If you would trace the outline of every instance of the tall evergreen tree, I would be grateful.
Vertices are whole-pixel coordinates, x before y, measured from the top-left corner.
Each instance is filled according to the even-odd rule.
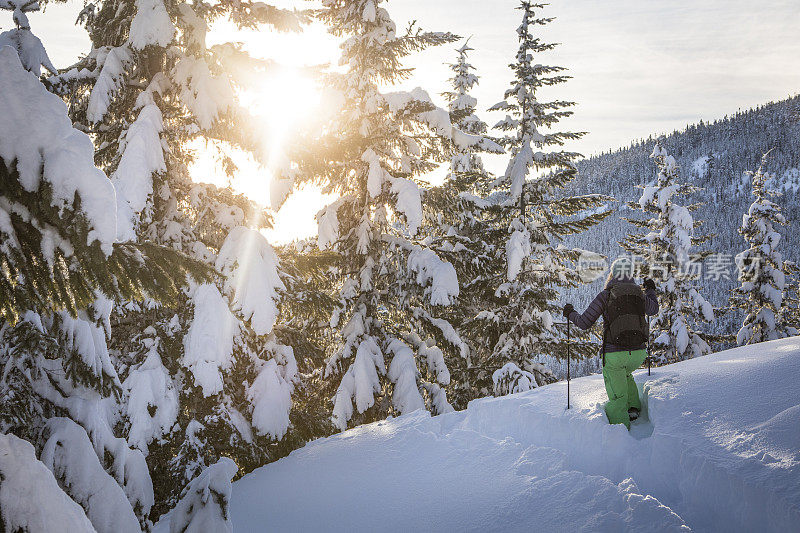
[[[329,75],[328,84],[340,93],[342,104],[324,130],[330,134],[314,143],[314,150],[300,159],[296,182],[313,181],[322,184],[324,192],[339,194],[339,199],[319,212],[319,247],[338,253],[338,275],[334,279],[340,300],[330,322],[335,334],[335,346],[326,366],[325,376],[336,384],[332,421],[340,428],[424,407],[438,414],[452,409],[444,389],[451,380],[444,353],[450,350],[458,358],[462,345],[451,324],[439,314],[460,295],[455,269],[416,237],[423,221],[420,186],[414,177],[431,170],[446,157],[445,141],[465,146],[482,142],[482,138],[455,131],[446,110],[435,107],[425,91],[382,92],[379,87],[407,78],[410,70],[401,65],[402,59],[414,51],[455,40],[452,34],[424,32],[412,26],[399,36],[387,11],[376,0],[326,0],[319,16],[336,36],[346,36],[341,63],[347,66],[347,72]]]
[[[464,324],[486,308],[485,294],[477,291],[486,278],[495,275],[497,248],[492,239],[494,228],[483,212],[490,203],[484,198],[494,177],[485,169],[480,153],[484,152],[503,153],[503,148],[487,137],[488,125],[476,115],[477,100],[469,94],[478,82],[474,66],[468,62],[468,54],[472,49],[466,41],[457,51],[457,61],[449,66],[453,74],[450,80],[452,88],[443,94],[447,102],[451,123],[461,131],[485,139],[480,145],[461,146],[451,143],[449,172],[441,186],[433,187],[425,191],[423,204],[425,220],[422,230],[430,247],[441,257],[453,264],[459,277],[460,291],[458,304],[447,308],[447,318],[455,328],[462,344],[457,357],[447,360],[448,364],[456,378],[451,382],[449,398],[456,408],[464,408],[471,399],[492,394],[492,374],[497,367],[473,347],[465,336]]]
[[[770,177],[764,170],[769,154],[765,154],[757,171],[749,172],[754,200],[747,213],[743,215],[740,233],[748,244],[748,248],[736,256],[736,260],[741,284],[734,292],[731,299],[732,306],[743,310],[745,314],[742,325],[736,336],[737,345],[751,344],[785,337],[790,334],[790,311],[788,306],[791,295],[787,281],[789,265],[785,264],[782,254],[777,250],[781,237],[778,228],[787,222],[779,206],[768,198],[772,195],[766,190],[765,183]]]
[[[94,166],[92,142],[89,137],[73,128],[63,101],[49,92],[31,72],[37,69],[21,62],[18,48],[0,46],[0,143],[3,147],[0,165],[0,353],[0,433],[13,433],[35,444],[43,462],[67,494],[80,505],[96,531],[136,531],[149,527],[148,514],[154,502],[153,487],[143,454],[116,433],[116,401],[123,391],[118,372],[107,346],[113,302],[149,296],[154,301],[170,302],[176,300],[189,272],[200,282],[208,278],[207,269],[174,251],[145,242],[125,243],[118,242],[114,185]],[[39,501],[40,508],[48,508],[51,502]]]
[[[555,324],[553,313],[559,314],[559,289],[578,285],[581,281],[571,264],[577,262],[581,252],[564,247],[561,242],[565,236],[583,231],[602,220],[609,213],[601,208],[608,199],[602,195],[564,196],[561,189],[577,176],[574,162],[579,154],[560,149],[567,141],[580,138],[582,134],[555,130],[558,121],[573,114],[569,109],[575,103],[559,100],[539,102],[537,94],[542,87],[552,87],[568,80],[563,67],[541,64],[538,56],[557,46],[542,42],[534,32],[554,19],[537,17],[536,12],[544,8],[544,4],[522,1],[518,9],[522,10],[522,21],[517,30],[520,46],[514,62],[510,66],[514,76],[504,100],[489,109],[504,111],[508,115],[495,126],[506,133],[501,142],[511,154],[505,174],[487,185],[484,216],[492,229],[485,237],[488,242],[504,243],[493,250],[491,276],[484,276],[477,290],[482,296],[486,307],[465,325],[465,329],[487,367],[486,372],[506,368],[496,376],[500,381],[519,384],[524,372],[531,373],[535,379],[526,381],[532,386],[555,381],[554,371],[560,371],[567,347],[565,336]],[[586,337],[573,344],[575,357],[587,357],[594,348]],[[503,387],[492,387],[501,392],[511,392]]]
[[[285,454],[304,439],[294,434],[293,400],[303,379],[291,342],[308,323],[314,324],[320,301],[304,297],[302,288],[318,264],[312,261],[293,264],[298,255],[289,251],[281,259],[259,231],[271,224],[267,211],[227,188],[194,181],[189,171],[194,155],[189,144],[201,142],[223,154],[222,167],[230,176],[238,170],[226,152],[240,149],[265,166],[274,163],[257,132],[262,130],[237,98],[243,82],[267,71],[272,63],[251,57],[234,42],[206,46],[208,25],[225,17],[244,29],[269,25],[279,30],[298,30],[308,15],[256,2],[221,3],[110,0],[88,4],[79,18],[89,33],[93,49],[72,68],[48,80],[54,91],[68,99],[73,122],[93,135],[98,148],[95,158],[116,187],[119,217],[117,239],[133,242],[146,240],[184,252],[214,270],[208,283],[190,285],[170,306],[153,305],[149,298],[132,299],[114,313],[112,354],[121,369],[124,432],[146,456],[156,485],[155,517],[177,502],[181,489],[195,476],[223,456],[231,457],[243,473]],[[298,427],[303,436],[312,430]],[[285,316],[290,308],[297,316]]]
[[[714,317],[713,306],[694,288],[694,283],[702,274],[702,260],[708,253],[691,254],[691,247],[706,242],[709,237],[696,234],[696,229],[702,224],[692,218],[691,211],[696,210],[700,205],[680,206],[675,201],[675,197],[696,192],[699,188],[679,181],[679,169],[673,157],[668,154],[659,141],[655,146],[651,156],[658,168],[658,175],[655,182],[645,186],[639,202],[630,204],[631,209],[638,209],[651,218],[641,220],[626,219],[635,226],[649,231],[644,234],[632,234],[620,245],[640,260],[644,258],[643,273],[655,279],[659,298],[659,312],[651,322],[651,356],[656,364],[664,364],[707,354],[712,350],[697,328],[699,324],[712,321]]]

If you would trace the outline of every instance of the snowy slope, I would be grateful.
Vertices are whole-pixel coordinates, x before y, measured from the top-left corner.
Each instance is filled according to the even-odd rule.
[[[718,121],[691,125],[666,137],[663,145],[676,160],[680,168],[681,180],[705,188],[689,196],[681,205],[697,202],[702,206],[692,214],[695,220],[705,222],[700,232],[714,235],[711,241],[701,248],[720,254],[736,255],[748,246],[737,231],[752,201],[750,178],[742,173],[757,170],[764,152],[771,151],[764,170],[773,175],[767,184],[769,189],[783,194],[772,199],[784,210],[788,224],[779,230],[784,236],[779,245],[785,259],[800,262],[800,161],[800,121],[796,117],[800,108],[800,95],[785,100],[742,111]],[[565,194],[603,193],[616,197],[619,216],[610,216],[597,226],[567,239],[567,245],[590,250],[615,258],[622,252],[618,244],[629,233],[638,231],[620,217],[640,218],[625,207],[625,202],[638,200],[642,192],[635,186],[655,180],[657,170],[650,157],[656,140],[652,138],[634,142],[628,147],[587,158],[578,162],[579,178],[568,186]],[[703,272],[704,294],[714,306],[726,306],[731,289],[738,285],[736,273],[733,268],[729,277],[706,276],[709,270]],[[739,329],[744,317],[739,310],[718,316],[707,332],[725,334]],[[561,301],[571,301],[578,307],[584,307],[599,291],[604,280],[598,280],[595,284],[582,286]]]
[[[572,381],[573,409],[565,411],[566,384],[562,382],[513,396],[472,401],[467,410],[433,417],[423,410],[392,420],[364,426],[310,444],[281,460],[254,471],[234,484],[232,498],[233,531],[409,531],[413,530],[668,531],[800,531],[800,337],[727,351],[653,370],[652,377],[640,370],[635,377],[644,390],[650,420],[636,424],[629,433],[621,426],[608,426],[601,408],[606,397],[600,375]]]

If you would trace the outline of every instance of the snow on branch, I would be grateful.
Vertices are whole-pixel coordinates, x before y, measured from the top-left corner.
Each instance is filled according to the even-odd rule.
[[[52,191],[51,205],[61,210],[72,209],[76,194],[80,197],[80,206],[88,221],[90,229],[87,245],[97,240],[106,254],[110,254],[117,231],[116,210],[108,207],[116,204],[114,186],[94,164],[94,147],[89,137],[73,128],[64,103],[59,97],[48,92],[35,76],[24,69],[15,50],[9,47],[0,47],[0,131],[15,133],[0,137],[0,156],[7,167],[16,163],[21,186],[28,192],[36,192],[44,181]]]
[[[282,439],[288,430],[290,423],[289,417],[292,405],[291,395],[294,390],[294,380],[297,374],[297,366],[292,348],[287,346],[281,346],[288,364],[280,366],[276,360],[272,359],[263,364],[254,382],[247,390],[247,397],[253,407],[252,422],[258,433],[276,440]]]
[[[393,354],[389,369],[388,377],[395,385],[392,395],[393,406],[402,414],[409,413],[418,409],[423,409],[425,404],[419,390],[418,379],[418,372],[413,350],[399,339],[392,339],[387,349]]]
[[[415,235],[422,223],[423,217],[420,189],[415,182],[404,178],[391,178],[392,189],[392,193],[396,195],[396,199],[395,208],[405,216],[406,224],[411,235]]]
[[[452,264],[439,258],[433,250],[417,246],[409,255],[407,263],[409,271],[416,274],[416,282],[425,288],[425,293],[428,297],[432,305],[439,305],[448,306],[454,303],[459,294],[459,286],[456,271]]]
[[[159,345],[158,339],[146,339],[149,346],[145,361],[132,369],[122,385],[127,395],[127,400],[124,404],[124,412],[130,425],[127,433],[129,443],[140,450],[144,454],[148,454],[148,444],[169,433],[177,420],[179,407],[178,392],[168,371],[164,366],[158,351]]]
[[[214,284],[203,284],[196,288],[192,300],[194,304],[194,317],[188,332],[184,338],[184,355],[180,363],[192,373],[196,385],[201,386],[204,398],[223,391],[222,371],[231,368],[234,337],[238,332],[238,323],[231,313],[227,303]]]
[[[418,86],[411,91],[390,92],[382,95],[390,112],[395,115],[410,114],[419,122],[425,125],[438,135],[455,143],[458,148],[462,150],[472,147],[496,153],[504,153],[503,148],[493,141],[483,136],[465,133],[459,130],[452,124],[449,111],[434,104],[427,92]]]
[[[86,311],[81,310],[75,318],[65,311],[57,312],[58,335],[63,346],[68,350],[75,352],[89,371],[103,382],[108,381],[115,388],[120,388],[121,384],[116,370],[111,360],[106,341],[106,333],[102,327],[91,320]],[[101,298],[96,306],[106,318],[110,314],[112,303],[108,300]]]
[[[133,49],[141,50],[150,45],[161,47],[166,47],[172,40],[176,31],[162,0],[136,0],[136,14],[131,23],[128,41]]]
[[[98,533],[130,532],[134,533],[140,531],[139,522],[123,490],[104,469],[93,449],[92,444],[85,430],[69,418],[57,417],[48,420],[43,430],[43,436],[46,440],[42,449],[41,460],[52,472],[72,498],[84,508],[87,516]]]
[[[355,407],[360,414],[375,403],[374,395],[382,390],[378,374],[386,374],[383,358],[383,353],[373,337],[366,337],[359,343],[354,361],[342,378],[334,399],[333,420],[334,425],[342,430],[346,429],[347,422],[353,415],[353,398],[355,401]]]
[[[316,217],[318,225],[318,246],[322,251],[332,247],[339,240],[339,230],[338,209],[347,202],[352,201],[352,195],[346,195],[325,207],[317,213]]]
[[[40,39],[33,34],[29,29],[20,28],[6,31],[0,34],[0,49],[4,46],[10,46],[16,50],[22,64],[25,69],[38,77],[41,73],[41,67],[43,66],[52,74],[57,74],[58,70],[53,65]]]
[[[494,384],[494,396],[502,396],[522,392],[536,388],[537,384],[532,373],[526,371],[521,369],[513,362],[508,362],[502,367],[494,372],[492,376]]]
[[[310,11],[306,10],[285,9],[276,7],[262,2],[248,2],[236,2],[234,11],[231,16],[233,20],[238,21],[242,25],[252,25],[254,22],[271,25],[275,30],[283,32],[298,32],[302,30],[302,25],[310,23],[312,19]]]
[[[185,56],[180,59],[171,72],[171,77],[179,89],[179,97],[181,101],[193,115],[201,129],[206,130],[210,129],[219,116],[234,106],[235,96],[228,78],[224,75],[214,76],[205,60],[191,56]]]
[[[59,487],[51,471],[37,459],[34,447],[28,442],[13,435],[0,433],[0,509],[2,509],[2,526],[9,531],[68,531],[72,533],[93,533],[95,530],[82,508]]]
[[[369,147],[362,155],[361,160],[368,164],[367,185],[367,189],[371,198],[375,198],[381,194],[383,183],[394,178],[382,167],[379,156]]]
[[[274,250],[263,235],[255,229],[239,226],[230,232],[219,252],[215,266],[225,277],[225,293],[229,296],[234,310],[242,313],[245,320],[249,320],[253,329],[257,335],[266,335],[272,331],[278,316],[278,305],[280,298],[280,292],[286,289],[280,277],[278,258]]]
[[[125,45],[113,48],[105,47],[99,50],[96,58],[97,66],[96,81],[92,88],[87,106],[86,116],[90,123],[100,123],[107,112],[113,97],[121,87],[125,79],[125,71],[132,62],[133,58],[128,47]]]
[[[166,165],[162,143],[163,120],[161,111],[155,103],[151,94],[158,91],[158,85],[163,79],[163,75],[158,74],[148,88],[137,99],[137,104],[142,104],[137,118],[126,130],[120,142],[121,157],[116,170],[111,178],[117,192],[117,201],[119,217],[118,238],[122,242],[135,240],[136,236],[135,230],[140,213],[146,208],[147,202],[153,191],[153,174],[166,171]]]
[[[527,228],[516,218],[512,224],[513,232],[506,244],[507,266],[507,277],[509,281],[514,281],[522,270],[523,262],[526,257],[530,256],[531,252],[531,236]]]
[[[203,533],[207,532],[222,533],[231,533],[233,529],[230,518],[230,500],[232,488],[231,481],[238,471],[238,467],[233,460],[227,457],[222,457],[218,462],[208,467],[190,482],[184,490],[181,499],[171,514],[169,525],[169,533]]]
[[[420,318],[426,321],[439,330],[446,341],[458,349],[460,356],[465,359],[469,357],[470,351],[468,344],[464,341],[449,321],[431,316],[425,309],[418,307],[413,307],[412,311],[415,318]]]

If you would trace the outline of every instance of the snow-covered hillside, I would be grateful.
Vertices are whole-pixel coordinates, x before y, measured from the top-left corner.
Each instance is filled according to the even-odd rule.
[[[743,216],[752,202],[750,177],[743,173],[758,169],[763,153],[770,152],[763,170],[769,175],[766,185],[768,191],[781,194],[772,199],[784,210],[787,226],[778,230],[784,235],[779,245],[785,259],[800,262],[799,230],[800,172],[800,95],[739,112],[712,123],[701,122],[672,133],[661,144],[678,162],[681,181],[704,188],[685,199],[684,205],[696,202],[705,204],[692,214],[695,220],[704,222],[698,233],[713,235],[712,240],[699,248],[731,258],[748,247],[739,232]],[[639,214],[627,209],[626,202],[639,200],[642,192],[635,186],[653,182],[658,171],[651,157],[656,139],[652,138],[634,142],[628,147],[587,158],[578,163],[579,178],[566,189],[575,194],[601,192],[615,197],[619,202],[611,205],[619,211],[595,227],[568,239],[568,244],[607,255],[612,260],[623,252],[617,243],[637,229],[620,217],[640,218]],[[727,306],[731,289],[739,284],[733,267],[729,276],[718,276],[707,270],[703,271],[703,285],[709,300],[715,307]],[[738,330],[744,317],[739,310],[718,315],[706,330],[711,333],[725,334]],[[578,308],[589,303],[603,281],[599,279],[594,285],[581,287],[570,294]],[[723,348],[712,341],[715,349]]]
[[[562,382],[517,395],[473,401],[467,410],[433,417],[423,410],[396,419],[367,425],[312,443],[285,458],[254,471],[234,484],[231,506],[234,531],[462,531],[466,530],[611,531],[800,531],[800,337],[727,351],[656,369],[636,373],[651,420],[636,423],[629,434],[623,426],[609,426],[601,409],[606,398],[601,376],[590,376],[572,381],[572,409],[566,410],[566,383]],[[156,528],[166,530],[167,519]]]

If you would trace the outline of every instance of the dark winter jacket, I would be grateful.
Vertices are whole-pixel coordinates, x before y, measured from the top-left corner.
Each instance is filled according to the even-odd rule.
[[[569,316],[569,320],[576,324],[580,328],[585,330],[590,328],[598,319],[602,315],[607,322],[607,305],[610,292],[609,290],[612,285],[625,283],[634,284],[635,282],[629,278],[619,278],[609,277],[605,289],[598,294],[583,314],[573,311]],[[658,302],[655,290],[649,289],[645,291],[645,311],[646,315],[655,315],[658,311]],[[618,351],[627,351],[631,348],[622,348],[606,342],[605,349],[605,353],[610,353]],[[633,349],[642,349],[647,348],[645,344]]]

